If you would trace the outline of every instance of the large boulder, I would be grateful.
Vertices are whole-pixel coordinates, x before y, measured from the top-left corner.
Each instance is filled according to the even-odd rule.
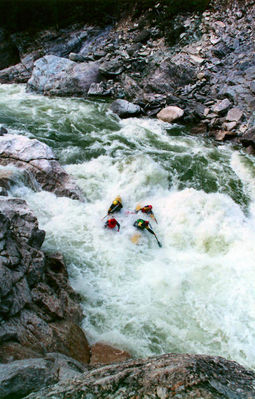
[[[53,55],[46,55],[36,61],[32,74],[32,75],[27,84],[28,88],[31,90],[47,95],[67,96],[74,95],[81,96],[86,95],[91,84],[101,81],[98,64],[96,62],[82,63],[77,63],[65,58],[63,58]]]
[[[14,360],[41,356],[47,352],[59,352],[71,357],[85,364],[89,363],[90,356],[89,347],[83,331],[80,326],[83,316],[79,301],[79,297],[68,284],[68,275],[61,255],[57,254],[46,255],[40,249],[44,239],[45,232],[39,229],[37,220],[24,201],[19,199],[10,199],[2,197],[0,204],[0,274],[1,281],[0,298],[0,363],[8,363]]]
[[[15,361],[9,364],[0,364],[0,399],[21,398],[29,394],[61,380],[77,376],[86,370],[85,366],[71,358],[57,353],[49,353],[43,358],[28,359]]]
[[[34,394],[29,395],[27,399],[43,399],[54,398],[63,399],[71,397],[72,399],[89,398],[94,399],[99,398],[116,399],[141,398],[153,399],[157,398],[164,399],[172,398],[187,399],[193,398],[200,399],[228,399],[232,398],[245,399],[255,399],[255,373],[246,369],[237,363],[218,357],[213,357],[202,355],[168,354],[143,360],[132,360],[117,364],[99,367],[63,384],[58,384]]]
[[[0,165],[6,166],[11,164],[25,171],[26,173],[34,178],[34,184],[31,183],[34,189],[43,189],[54,193],[59,196],[67,196],[74,199],[83,200],[83,195],[80,189],[75,184],[70,177],[61,166],[57,160],[52,150],[46,144],[42,143],[35,139],[30,139],[24,136],[18,135],[5,134],[4,136],[0,136]]]

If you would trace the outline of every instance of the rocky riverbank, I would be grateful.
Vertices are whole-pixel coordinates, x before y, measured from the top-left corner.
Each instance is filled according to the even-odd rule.
[[[179,120],[177,122],[190,125],[192,134],[201,133],[212,137],[219,141],[233,139],[253,152],[255,146],[254,137],[254,113],[255,107],[254,92],[254,34],[255,6],[252,0],[232,1],[224,5],[219,2],[212,2],[206,11],[194,13],[186,12],[168,20],[165,8],[159,3],[148,9],[142,16],[124,19],[104,28],[96,26],[72,26],[60,30],[49,29],[32,36],[27,32],[15,33],[8,38],[11,42],[9,57],[6,62],[17,63],[17,51],[21,62],[0,71],[0,82],[5,83],[20,82],[27,83],[27,89],[42,93],[46,95],[97,97],[108,98],[112,101],[119,99],[132,102],[135,106],[128,104],[113,107],[121,117],[138,114],[161,118],[159,112],[166,107],[178,107],[178,112],[170,117],[165,117],[165,121]]]

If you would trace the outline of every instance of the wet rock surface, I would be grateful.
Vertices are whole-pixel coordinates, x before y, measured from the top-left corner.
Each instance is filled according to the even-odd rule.
[[[47,95],[58,95],[62,96],[81,95],[86,95],[92,83],[96,83],[100,81],[99,67],[95,62],[85,63],[76,63],[68,59],[59,57],[52,55],[48,55],[36,61],[34,67],[31,77],[28,82],[28,89]]]
[[[158,398],[162,399],[173,398],[188,399],[192,398],[215,399],[230,399],[234,398],[243,399],[255,399],[255,373],[246,370],[235,362],[228,361],[222,358],[198,355],[169,354],[142,360],[136,360],[128,361],[118,364],[100,367],[85,373],[80,377],[54,386],[26,397],[30,399],[63,398],[79,399],[84,398],[94,399],[99,398],[120,399],[135,398]]]
[[[14,165],[24,171],[28,180],[30,180],[30,186],[36,190],[44,189],[44,190],[52,192],[59,196],[66,196],[75,199],[83,200],[83,195],[80,189],[75,184],[59,163],[51,149],[46,145],[35,139],[29,139],[24,136],[5,134],[0,137],[0,165]]]
[[[90,357],[88,344],[85,336],[79,325],[83,316],[79,301],[79,296],[73,291],[68,282],[68,275],[61,254],[48,255],[40,250],[46,233],[39,229],[37,220],[24,201],[19,199],[11,199],[3,197],[0,200],[0,274],[1,278],[0,301],[0,363],[6,363],[20,359],[42,356],[48,352],[59,352],[67,355],[83,363],[88,363]]]
[[[0,364],[0,399],[9,398],[22,398],[30,393],[41,389],[54,383],[80,375],[87,369],[86,366],[71,358],[58,353],[49,353],[43,358],[28,359],[16,361],[9,364]]]

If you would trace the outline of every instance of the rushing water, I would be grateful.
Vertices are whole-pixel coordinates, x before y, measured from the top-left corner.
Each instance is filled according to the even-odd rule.
[[[9,194],[26,199],[38,218],[41,228],[46,230],[45,250],[62,252],[66,259],[72,285],[82,295],[84,310],[83,326],[90,342],[103,341],[129,351],[136,356],[145,356],[167,352],[184,352],[220,355],[255,369],[254,343],[255,339],[255,187],[254,183],[255,163],[253,159],[228,145],[218,145],[200,137],[190,136],[184,128],[177,125],[169,125],[150,118],[134,118],[120,120],[108,110],[108,103],[86,101],[81,99],[47,98],[27,93],[22,85],[0,87],[0,123],[12,133],[39,139],[53,148],[61,162],[83,190],[86,198],[86,203],[56,196],[44,191],[36,192],[25,186],[20,176]],[[138,204],[152,204],[158,224],[150,220],[163,248],[158,247],[155,237],[145,232],[136,246],[130,240],[136,229],[132,226],[136,216],[132,212]],[[116,194],[122,196],[124,208],[117,217],[121,227],[120,233],[104,230],[102,219]]]

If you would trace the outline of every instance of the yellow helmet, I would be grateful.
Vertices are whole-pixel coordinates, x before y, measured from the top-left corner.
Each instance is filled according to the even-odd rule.
[[[120,195],[119,197],[118,195],[115,199],[115,201],[122,202]]]
[[[113,205],[117,205],[118,203],[117,199],[116,201],[115,199],[113,202]]]

